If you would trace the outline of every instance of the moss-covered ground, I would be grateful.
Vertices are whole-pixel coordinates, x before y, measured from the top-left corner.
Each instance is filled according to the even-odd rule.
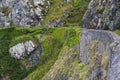
[[[82,20],[83,16],[87,9],[88,3],[91,1],[89,0],[72,0],[72,2],[66,2],[62,0],[52,0],[51,3],[51,5],[48,11],[48,13],[46,13],[43,21],[40,22],[43,24],[45,24],[50,23],[54,21],[59,18],[63,20],[65,23],[64,27],[65,26],[69,26],[67,27],[71,26],[73,27],[74,26],[78,26],[82,25]],[[70,16],[68,17],[64,16],[67,14]]]
[[[58,59],[59,54],[62,54],[62,49],[64,52],[65,47],[66,47],[70,48],[68,50],[72,48],[79,42],[81,33],[81,29],[79,28],[70,28],[72,27],[66,28],[67,27],[61,28],[41,28],[37,27],[27,28],[22,28],[12,27],[10,28],[0,29],[0,75],[8,80],[20,80],[24,78],[26,78],[26,76],[28,76],[27,79],[30,80],[40,80],[51,68],[51,67]],[[63,0],[52,0],[51,2],[51,6],[47,14],[44,14],[45,16],[44,20],[41,22],[44,24],[51,22],[59,18],[63,19],[65,21],[65,25],[68,26],[78,26],[82,24],[82,18],[87,8],[87,6],[90,0],[73,0],[73,2],[63,2]],[[42,43],[44,48],[44,51],[40,58],[40,64],[38,64],[31,68],[27,68],[27,70],[23,65],[20,60],[14,59],[9,53],[9,48],[19,43],[27,41],[28,40],[32,40],[35,44],[39,39]],[[64,12],[66,12],[71,15],[69,16],[71,17],[67,18],[65,17]],[[80,64],[82,63],[74,62],[72,63],[75,64]],[[6,9],[3,9],[3,12],[6,12]],[[79,58],[75,59],[78,60],[78,59]],[[66,57],[68,56],[67,54]]]
[[[54,64],[55,65],[51,64],[54,66],[51,67],[49,63],[45,63],[47,64],[43,66],[45,67],[40,66],[33,72],[27,77],[27,80],[59,80],[57,79],[66,80],[87,80],[87,72],[89,68],[89,67],[84,64],[80,62],[79,57],[79,45],[81,34],[81,29],[79,28],[61,28],[57,29],[53,32],[54,36],[57,39],[61,41],[65,40],[64,41],[64,42],[61,49],[60,48],[59,54],[56,60],[53,60]],[[51,62],[52,59],[55,59],[53,58],[51,58],[49,62]]]
[[[81,33],[81,29],[79,28],[65,28],[67,27],[59,28],[41,28],[37,27],[29,28],[20,28],[12,27],[10,28],[0,29],[0,75],[6,78],[6,79],[15,80],[20,80],[28,76],[27,79],[30,80],[38,80],[42,79],[43,76],[49,71],[51,67],[55,62],[58,58],[59,55],[65,46],[72,47],[79,43]],[[40,57],[40,64],[36,64],[35,66],[31,68],[27,68],[27,69],[22,65],[21,61],[13,58],[9,53],[9,48],[19,43],[27,41],[28,40],[32,40],[35,44],[37,40],[40,40],[42,42],[44,49],[44,50],[41,56]]]

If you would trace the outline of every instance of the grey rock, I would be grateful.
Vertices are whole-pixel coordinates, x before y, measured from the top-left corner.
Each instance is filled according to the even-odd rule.
[[[0,25],[1,23],[0,27],[4,27],[12,25],[23,26],[29,27],[34,25],[38,25],[41,23],[38,23],[42,20],[43,20],[44,15],[42,14],[47,13],[48,9],[50,6],[50,1],[48,0],[2,0],[0,4]]]
[[[37,64],[35,63],[39,61],[39,63],[41,63],[39,60],[40,58],[41,53],[42,54],[44,49],[41,42],[38,43],[39,45],[34,52],[31,52],[33,53],[29,56],[29,60],[30,60],[32,64]]]
[[[4,80],[3,79],[0,75],[0,80]]]
[[[102,79],[109,80],[119,80],[120,78],[120,73],[119,75],[120,71],[120,37],[114,33],[109,31],[99,30],[91,30],[83,29],[82,36],[80,43],[80,60],[86,64],[91,66],[92,64],[93,68],[92,66],[89,72],[88,76],[91,77],[91,74],[95,76],[92,77],[92,80],[104,80]],[[109,66],[107,66],[107,69],[105,69],[102,67],[107,64],[108,64],[107,61],[106,59],[105,61],[105,57],[108,57],[109,58]],[[105,76],[103,74],[107,75],[106,76],[106,78],[102,78]],[[106,63],[103,65],[104,61]],[[91,61],[92,59],[92,63]],[[94,60],[94,64],[93,62]]]
[[[43,51],[43,47],[41,42],[39,41],[36,46],[31,40],[29,41],[24,42],[26,43],[19,43],[16,45],[10,48],[9,51],[12,57],[17,58],[15,59],[23,60],[23,62],[25,58],[25,63],[23,65],[27,68],[34,66],[36,63],[42,63],[40,61],[40,57]]]
[[[86,28],[91,27],[92,27],[96,29],[105,29],[114,30],[120,28],[120,22],[119,24],[120,20],[120,11],[119,2],[120,4],[119,0],[98,0],[100,1],[95,0],[91,0],[91,1],[88,6],[87,14],[84,16],[83,21],[83,27],[88,27]]]
[[[115,44],[112,48],[113,53],[111,59],[112,57],[111,61],[111,64],[108,70],[108,80],[119,80],[120,78],[120,38],[119,40],[113,43],[114,44]]]
[[[45,25],[48,27],[62,27],[64,25],[64,21],[61,19],[59,18]]]
[[[10,48],[9,51],[11,55],[12,56],[18,59],[22,58],[23,56],[28,55],[33,51],[35,50],[35,46],[33,42],[31,41],[27,41],[24,43],[20,43]]]
[[[107,33],[107,31],[95,30],[90,30],[84,29],[82,33],[82,36],[80,44],[81,45],[80,50],[80,55],[81,53],[80,58],[82,61],[83,62],[84,62],[88,64],[90,63],[89,60],[90,49],[92,45],[93,41],[98,41],[99,43],[98,42],[98,47],[97,51],[101,53],[106,53],[107,54],[111,53],[111,51],[109,47],[109,46],[113,41],[114,43],[114,39],[115,37],[112,33],[108,31]]]

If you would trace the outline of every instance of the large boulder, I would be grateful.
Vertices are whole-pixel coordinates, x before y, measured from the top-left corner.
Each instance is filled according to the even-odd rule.
[[[9,51],[11,55],[12,56],[18,59],[19,59],[24,56],[27,55],[28,55],[33,51],[35,50],[35,46],[33,42],[32,41],[28,41],[24,43],[20,43],[10,48]]]
[[[91,67],[90,68],[88,75],[89,79],[94,80],[119,80],[120,78],[120,73],[119,75],[120,71],[120,37],[114,33],[109,31],[99,30],[91,30],[83,29],[82,36],[80,44],[80,60]]]
[[[120,22],[119,24],[120,20],[120,0],[98,0],[100,1],[96,0],[91,0],[91,1],[88,6],[88,10],[86,12],[85,16],[83,18],[83,27],[91,28],[100,29],[107,29],[114,30],[118,28],[120,28]]]
[[[28,40],[30,41],[27,41],[23,43],[19,43],[16,45],[10,48],[9,51],[12,57],[16,58],[17,59],[21,60],[24,59],[22,60],[26,59],[30,62],[27,64],[31,63],[29,64],[34,64],[39,61],[40,55],[41,55],[43,51],[43,47],[41,43],[40,42],[36,45],[32,42],[34,41]]]

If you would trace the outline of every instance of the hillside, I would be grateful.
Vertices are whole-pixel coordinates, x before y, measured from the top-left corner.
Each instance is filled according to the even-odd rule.
[[[47,27],[55,27],[72,26],[77,26],[81,25],[81,21],[82,17],[84,14],[87,8],[87,6],[90,0],[12,0],[14,1],[6,0],[1,0],[0,3],[0,27],[7,27],[11,26],[28,27],[34,26]]]
[[[120,0],[0,0],[0,80],[119,80],[120,78],[120,20]]]
[[[58,58],[58,56],[63,48],[66,46],[72,47],[72,46],[76,45],[79,41],[79,39],[81,31],[79,28],[37,28],[39,27],[33,28],[19,28],[11,27],[13,28],[1,29],[0,30],[0,57],[1,55],[0,64],[1,66],[0,71],[1,77],[3,77],[7,80],[20,80],[24,78],[30,73],[35,70],[37,71],[33,72],[33,73],[37,74],[33,76],[34,80],[35,79],[37,79],[36,77],[34,79],[34,76],[35,76],[39,75],[38,79],[41,79],[48,71],[50,68]],[[25,56],[21,59],[16,59],[12,57],[11,56],[9,52],[9,48],[19,43],[29,41],[27,40],[31,40],[37,45],[38,45],[38,41],[40,41],[42,46],[43,46],[44,50],[40,56],[39,60],[37,62],[34,66],[35,67],[28,66],[28,68],[26,64],[32,65],[29,63],[31,63],[29,59],[30,54]],[[36,54],[32,52],[31,54]],[[62,35],[61,33],[62,31]]]

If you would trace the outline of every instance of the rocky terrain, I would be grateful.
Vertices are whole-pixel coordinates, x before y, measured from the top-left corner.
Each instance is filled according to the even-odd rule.
[[[36,25],[40,25],[39,20],[40,22],[43,18],[43,16],[46,12],[47,14],[48,9],[50,6],[50,1],[48,0],[1,0],[0,3],[0,24],[2,28],[3,26],[7,27],[11,25],[24,26],[30,27],[28,26]]]
[[[119,49],[120,49],[119,45],[120,37],[114,33],[113,33],[109,31],[93,30],[83,30],[82,39],[81,37],[80,46],[81,46],[80,49],[80,60],[88,65],[90,65],[89,78],[92,80],[119,80],[119,75],[118,73],[120,72],[119,67],[120,69],[119,64],[119,58],[118,60],[119,54]]]
[[[89,1],[90,0],[84,1],[81,2],[86,4],[82,5],[81,4],[81,3],[78,5],[79,0],[78,1],[66,0],[57,0],[59,1],[52,0],[54,1],[48,0],[0,0],[0,27],[6,27],[13,26],[26,27],[37,26],[44,27],[42,26],[53,27],[61,27],[66,25],[67,26],[71,23],[73,25],[72,21],[73,22],[78,21],[80,22],[83,14],[82,14],[78,11],[80,10],[84,12],[87,7],[86,7]],[[78,23],[76,23],[75,26],[78,26]],[[80,17],[75,17],[75,15],[78,16]],[[81,7],[78,6],[81,5]]]
[[[119,24],[120,20],[120,1],[118,0],[91,0],[91,1],[88,6],[88,10],[86,12],[84,16],[83,23],[83,27],[89,27],[87,28],[91,27],[97,29],[105,29],[114,30],[120,28],[120,22]]]
[[[120,58],[119,60],[120,54],[120,29],[119,31],[120,25],[120,0],[0,0],[0,58],[0,80],[119,80],[120,78]]]

